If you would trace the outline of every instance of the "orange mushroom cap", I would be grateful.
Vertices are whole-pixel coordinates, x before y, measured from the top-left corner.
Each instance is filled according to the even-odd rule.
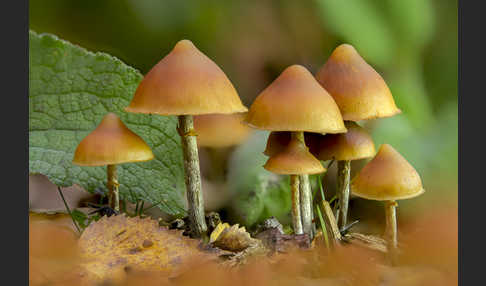
[[[397,107],[390,91],[387,85],[383,79],[358,53],[353,46],[346,44],[342,44],[335,49],[328,60],[315,76],[318,82],[329,92],[336,102],[340,109],[344,120],[357,121],[376,118],[393,116],[401,112]]]
[[[181,40],[175,46],[172,51],[151,69],[140,83],[131,102],[125,110],[129,112],[165,115],[193,115],[219,113],[224,114],[246,112],[247,108],[243,105],[233,85],[221,69],[210,59],[195,47],[190,40]]]
[[[149,146],[145,143],[143,139],[129,129],[119,118],[115,113],[108,113],[97,127],[80,142],[75,151],[73,163],[82,166],[100,166],[124,163],[129,162],[134,162],[152,160],[154,156]]]
[[[285,131],[273,131],[272,133],[271,131],[267,140],[266,147],[263,153],[265,155],[270,157],[282,151],[286,148],[289,143],[291,139],[291,132]]]
[[[357,160],[372,157],[375,155],[375,149],[373,141],[371,137],[366,131],[366,130],[357,124],[351,121],[345,121],[345,125],[348,131],[346,133],[338,134],[328,134],[323,136],[319,136],[318,142],[309,147],[311,152],[319,159],[324,161],[333,159],[338,160]]]
[[[326,171],[318,159],[317,159],[309,152],[307,147],[300,141],[298,139],[292,138],[285,149],[269,158],[264,166],[265,169],[271,172],[278,174],[290,175],[313,174],[321,173]]]
[[[334,100],[319,84],[312,75],[305,67],[298,65],[292,65],[284,70],[279,77],[275,80],[264,90],[260,93],[251,106],[246,118],[246,122],[252,127],[265,130],[276,131],[304,131],[322,133],[341,133],[346,131],[339,109]]]
[[[198,115],[194,116],[194,128],[196,132],[198,146],[203,147],[214,147],[218,148],[231,146],[240,144],[242,142],[247,138],[251,130],[247,125],[242,123],[244,116],[243,114],[209,114],[205,115]]]
[[[416,170],[409,164],[407,160],[392,147],[387,144],[383,144],[374,158],[369,162],[363,168],[351,182],[351,189],[352,193],[360,197],[372,200],[396,200],[412,198],[418,196],[424,192],[421,179]]]
[[[285,149],[291,140],[291,132],[287,131],[272,131],[269,135],[266,146],[265,150],[263,154],[270,157],[276,154]],[[305,143],[312,153],[313,146],[318,143],[318,139],[323,135],[316,133],[304,132]]]

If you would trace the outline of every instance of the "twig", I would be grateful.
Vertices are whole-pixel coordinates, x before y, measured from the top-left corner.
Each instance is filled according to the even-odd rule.
[[[329,241],[327,232],[326,225],[323,218],[322,214],[320,210],[319,205],[316,205],[315,207],[319,218],[322,232],[325,240],[326,246],[329,250],[330,248]]]

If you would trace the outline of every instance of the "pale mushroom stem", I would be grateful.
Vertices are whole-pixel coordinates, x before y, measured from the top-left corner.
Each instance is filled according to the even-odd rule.
[[[313,220],[312,213],[312,195],[310,185],[309,178],[307,174],[302,174],[304,175],[299,175],[299,181],[300,201],[301,215],[303,232],[309,235],[309,237],[311,240],[313,236],[313,232],[312,221]],[[292,132],[292,136],[293,136],[300,141],[305,145],[304,132]]]
[[[303,234],[303,230],[301,216],[300,200],[299,183],[299,176],[297,175],[290,175],[290,180],[292,199],[292,222],[295,235],[296,234]]]
[[[109,201],[109,206],[116,211],[119,212],[119,184],[117,178],[117,174],[116,165],[107,165],[107,187],[109,191],[108,197]]]
[[[192,115],[178,115],[179,125],[179,133],[181,137],[183,152],[184,165],[185,175],[186,193],[188,204],[188,213],[193,236],[205,238],[207,231],[207,226],[205,220],[204,204],[201,185],[201,179],[197,144]]]
[[[395,200],[385,201],[386,228],[385,233],[388,243],[388,250],[391,258],[393,259],[396,253],[397,245],[397,229],[396,212],[396,208],[397,204]]]
[[[312,222],[313,218],[312,213],[312,195],[310,186],[309,177],[307,174],[299,176],[300,203],[301,208],[301,212],[303,232],[309,235],[309,238],[312,239],[313,237],[313,227]]]
[[[347,223],[347,219],[348,207],[350,191],[350,179],[351,161],[347,160],[339,160],[338,163],[337,179],[339,209],[338,210],[337,220],[339,228],[342,229]]]

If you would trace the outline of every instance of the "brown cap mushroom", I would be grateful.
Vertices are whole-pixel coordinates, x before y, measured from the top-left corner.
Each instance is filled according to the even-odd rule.
[[[243,105],[233,85],[221,69],[210,59],[196,48],[190,40],[181,40],[175,46],[172,51],[150,70],[139,85],[132,100],[125,111],[137,113],[147,113],[163,115],[193,115],[219,113],[224,114],[246,112],[247,108]]]
[[[272,131],[304,131],[320,133],[341,133],[346,131],[339,109],[334,100],[323,87],[322,88],[312,75],[306,68],[300,65],[292,65],[284,70],[279,77],[272,82],[267,88],[260,93],[251,106],[246,118],[246,122],[252,127]]]
[[[102,166],[107,165],[107,187],[109,191],[108,197],[110,207],[119,212],[119,202],[118,183],[116,171],[116,164],[152,160],[154,156],[149,146],[141,138],[126,127],[116,114],[112,113],[108,113],[97,127],[81,141],[75,151],[73,163],[82,166]]]
[[[399,200],[412,198],[422,194],[424,191],[421,179],[417,172],[407,161],[402,155],[397,152],[394,148],[387,144],[383,144],[374,158],[369,162],[363,168],[352,181],[351,186],[352,193],[358,196],[366,199],[383,201],[388,200]]]
[[[272,133],[271,131],[267,140],[266,147],[263,153],[265,155],[270,157],[284,150],[289,143],[291,139],[291,132],[285,131],[273,131]]]
[[[291,139],[291,132],[285,131],[271,131],[267,140],[266,148],[263,154],[270,157],[276,154],[284,149],[289,143]],[[319,143],[320,138],[323,136],[322,134],[306,132],[304,132],[305,143],[308,147],[311,153],[314,155],[316,155],[311,151],[316,148],[314,146]]]
[[[396,106],[391,93],[387,85],[383,79],[358,53],[353,46],[346,44],[342,44],[335,49],[328,60],[315,76],[318,82],[329,92],[336,102],[339,107],[344,120],[357,121],[376,118],[393,116],[401,112]]]
[[[178,130],[181,137],[185,172],[186,194],[188,205],[188,211],[192,236],[197,237],[207,238],[207,227],[204,215],[204,201],[202,196],[199,160],[197,146],[196,133],[193,126],[193,115],[210,114],[226,114],[246,112],[247,108],[242,103],[234,87],[221,69],[210,59],[195,47],[190,40],[181,40],[175,46],[172,51],[150,70],[139,85],[131,102],[125,110],[129,112],[165,115],[178,115]]]
[[[416,171],[397,151],[387,144],[383,144],[376,155],[358,174],[351,182],[351,190],[353,194],[366,199],[374,200],[385,201],[385,211],[386,225],[385,234],[387,241],[388,253],[392,263],[396,263],[398,242],[397,237],[397,231],[396,208],[397,204],[396,200],[407,199],[421,195],[424,191],[421,179],[419,175]]]
[[[197,135],[197,142],[199,147],[212,147],[219,148],[237,145],[244,141],[248,136],[251,130],[246,124],[242,123],[244,116],[243,114],[208,114],[206,115],[200,115],[194,116],[194,128]]]
[[[308,174],[315,174],[325,172],[326,170],[322,165],[318,159],[317,159],[309,152],[307,147],[299,140],[295,138],[292,138],[287,146],[280,152],[271,156],[264,166],[265,169],[277,174],[295,175]]]
[[[73,160],[73,164],[84,166],[98,166],[111,165],[130,162],[146,161],[155,158],[149,146],[145,143],[143,139],[126,127],[116,114],[112,113],[108,113],[102,120],[95,130],[94,130],[83,139],[76,148]]]
[[[375,155],[375,149],[373,141],[370,135],[366,131],[366,130],[355,123],[351,121],[345,121],[345,125],[348,131],[346,133],[336,134],[319,135],[317,142],[314,144],[310,145],[310,151],[319,159],[324,161],[334,159],[339,161],[342,160],[349,160],[349,161],[372,157]]]

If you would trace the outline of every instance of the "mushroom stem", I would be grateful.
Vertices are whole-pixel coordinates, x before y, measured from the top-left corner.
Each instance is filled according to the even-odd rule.
[[[310,185],[309,178],[307,174],[299,175],[300,202],[300,204],[303,232],[307,234],[311,240],[313,236],[312,229],[312,219],[313,221],[312,212],[312,195]],[[296,132],[292,132],[292,136],[300,141],[305,145],[304,132],[300,131]]]
[[[303,232],[309,235],[309,237],[312,241],[313,235],[313,227],[312,222],[313,218],[312,213],[312,195],[310,187],[309,176],[306,174],[299,176],[300,203],[301,208],[301,212]]]
[[[337,184],[338,190],[339,206],[337,218],[339,229],[342,229],[347,223],[347,218],[348,208],[350,189],[350,179],[351,161],[347,160],[339,160],[338,163]]]
[[[107,166],[107,187],[109,191],[108,197],[109,201],[109,206],[117,212],[119,212],[119,193],[118,189],[119,185],[117,178],[117,176],[116,165],[112,164],[108,165]]]
[[[296,234],[303,234],[303,230],[301,216],[300,202],[299,181],[299,176],[297,175],[290,175],[290,181],[292,197],[292,222],[295,235]]]
[[[397,204],[395,200],[385,201],[386,228],[385,233],[386,238],[388,242],[388,250],[392,258],[393,258],[397,248],[397,229],[396,212],[396,208]]]
[[[179,125],[179,133],[181,137],[183,152],[186,192],[188,204],[188,213],[193,236],[205,238],[207,231],[207,226],[205,220],[204,204],[202,192],[199,161],[196,137],[193,125],[193,115],[178,115]]]

